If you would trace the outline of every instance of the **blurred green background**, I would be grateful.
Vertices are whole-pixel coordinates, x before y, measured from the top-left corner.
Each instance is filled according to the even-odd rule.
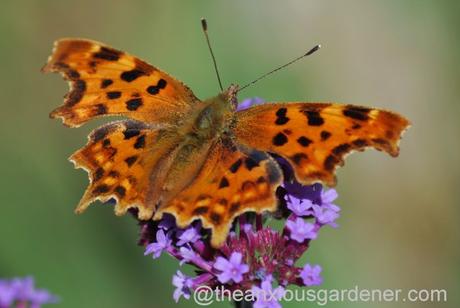
[[[103,121],[95,121],[78,129],[66,129],[60,122],[48,119],[48,112],[60,104],[68,85],[57,75],[41,75],[40,70],[50,52],[54,40],[63,37],[84,37],[101,41],[145,59],[188,84],[201,99],[216,95],[218,87],[199,22],[200,17],[207,16],[211,36],[224,83],[244,83],[300,54],[318,42],[324,47],[319,53],[266,79],[242,93],[243,97],[259,96],[268,100],[337,101],[387,108],[406,115],[413,123],[401,144],[401,156],[396,160],[375,151],[352,155],[338,174],[339,205],[343,208],[339,229],[325,229],[303,259],[324,267],[325,288],[401,288],[448,289],[449,303],[426,303],[424,307],[460,307],[460,208],[459,204],[460,154],[460,64],[460,6],[458,1],[261,1],[139,1],[56,1],[47,0],[5,1],[0,2],[0,100],[1,104],[0,201],[0,277],[34,275],[38,284],[61,296],[61,307],[163,307],[173,305],[171,280],[178,263],[165,256],[155,261],[143,256],[143,248],[136,246],[138,228],[130,216],[117,218],[107,206],[95,206],[78,217],[72,212],[87,184],[86,172],[74,169],[66,157],[85,143],[88,132]],[[338,303],[330,307],[418,307],[420,303]],[[284,303],[285,307],[307,307],[307,303]],[[196,306],[193,302],[181,300],[178,307]]]

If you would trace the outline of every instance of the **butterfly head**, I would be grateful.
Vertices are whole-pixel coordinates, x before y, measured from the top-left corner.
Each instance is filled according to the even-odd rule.
[[[239,90],[239,86],[234,84],[232,84],[221,94],[223,95],[225,100],[231,104],[235,109],[238,104],[237,99],[237,94]]]

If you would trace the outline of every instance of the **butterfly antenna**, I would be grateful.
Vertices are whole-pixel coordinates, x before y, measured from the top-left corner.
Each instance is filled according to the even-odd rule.
[[[244,89],[252,85],[271,74],[288,66],[299,60],[312,54],[319,50],[321,47],[321,45],[316,45],[307,52],[304,54],[281,66],[266,73],[258,78],[239,88],[239,92]]]
[[[205,18],[202,18],[201,21],[202,28],[204,33],[209,50],[213,61],[214,67],[217,77],[218,81],[221,91],[223,91],[223,88],[219,73],[215,57],[213,51],[211,47],[210,41],[207,30],[207,22]]]

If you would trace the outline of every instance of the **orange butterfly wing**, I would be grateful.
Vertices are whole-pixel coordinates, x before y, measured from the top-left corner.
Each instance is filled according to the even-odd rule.
[[[174,121],[190,111],[192,105],[198,101],[190,89],[180,82],[160,70],[141,60],[123,52],[94,41],[79,39],[63,39],[56,42],[53,52],[43,70],[45,72],[60,72],[70,83],[71,90],[66,96],[64,104],[50,114],[51,118],[61,117],[65,125],[73,127],[79,126],[92,118],[107,115],[121,115],[145,122],[158,123]]]
[[[90,183],[75,212],[81,213],[95,200],[107,201],[114,197],[117,201],[115,211],[117,215],[122,215],[130,208],[135,208],[139,210],[138,214],[140,219],[150,219],[155,209],[155,204],[148,201],[150,189],[154,186],[150,177],[160,170],[159,165],[167,165],[167,157],[169,152],[174,145],[172,141],[162,136],[162,131],[151,127],[147,124],[133,120],[123,120],[107,124],[90,133],[88,144],[73,154],[70,158],[76,167],[85,169],[89,173]],[[160,174],[157,181],[160,182]]]
[[[274,211],[277,206],[275,191],[281,182],[282,178],[281,170],[276,162],[268,154],[241,146],[237,146],[231,141],[223,139],[218,141],[212,148],[206,161],[200,172],[191,185],[181,192],[163,207],[159,208],[153,219],[160,219],[163,213],[172,213],[176,218],[177,224],[181,227],[185,227],[195,219],[201,218],[204,227],[212,229],[211,244],[215,247],[220,246],[225,240],[234,218],[245,212],[251,211],[259,213],[266,211]]]
[[[332,187],[336,183],[335,169],[343,163],[344,156],[354,150],[360,151],[369,146],[386,152],[393,156],[397,156],[399,151],[398,145],[402,133],[409,124],[408,120],[393,112],[356,106],[324,103],[268,103],[237,112],[237,122],[234,132],[239,143],[259,150],[277,154],[288,160],[293,168],[297,179],[305,185],[320,181]]]

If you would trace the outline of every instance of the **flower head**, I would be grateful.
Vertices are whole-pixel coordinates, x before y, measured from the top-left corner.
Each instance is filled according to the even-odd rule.
[[[200,236],[195,227],[192,227],[180,232],[178,237],[179,241],[177,243],[178,246],[181,246],[187,243],[193,243],[200,239]]]
[[[159,258],[160,257],[162,252],[168,248],[170,246],[172,242],[168,234],[165,234],[164,230],[163,229],[159,229],[156,234],[156,242],[152,243],[148,245],[147,246],[145,250],[144,255],[152,254],[153,259]]]
[[[300,243],[304,242],[307,239],[315,239],[317,236],[317,232],[315,229],[315,225],[311,223],[307,222],[306,222],[301,218],[299,217],[294,220],[289,220],[286,222],[286,226],[290,231],[290,238]]]
[[[186,263],[194,268],[196,275],[189,277],[178,271],[173,278],[174,292],[173,297],[176,302],[182,297],[189,299],[192,291],[204,287],[214,288],[218,287],[231,292],[237,289],[270,292],[275,295],[269,298],[257,296],[253,307],[280,307],[279,301],[289,285],[305,286],[318,285],[322,280],[320,273],[322,268],[318,265],[312,266],[308,264],[303,267],[296,266],[297,261],[309,250],[310,241],[317,238],[320,229],[326,226],[337,226],[335,222],[339,216],[340,208],[334,203],[338,193],[333,189],[325,190],[321,184],[303,185],[297,180],[293,168],[285,158],[274,154],[270,154],[282,170],[284,181],[275,191],[278,207],[275,213],[243,213],[234,219],[223,245],[216,248],[211,245],[211,230],[201,226],[202,221],[194,222],[185,229],[179,228],[173,215],[167,214],[159,221],[140,222],[141,228],[140,244],[146,246],[145,255],[152,254],[156,259],[164,252],[177,259],[181,266]],[[237,107],[238,111],[263,103],[262,99],[256,98],[242,101]],[[286,221],[282,231],[268,225],[274,219]],[[208,210],[211,205],[200,208]],[[235,195],[235,199],[243,197]]]
[[[289,201],[287,206],[295,215],[300,216],[305,216],[310,215],[312,214],[313,202],[307,199],[299,199],[295,197],[289,195],[288,200]]]
[[[265,280],[262,281],[260,287],[256,286],[252,286],[252,293],[256,296],[256,300],[253,305],[254,308],[280,308],[282,307],[279,302],[285,293],[285,289],[281,286],[279,286],[273,289],[272,284],[272,276],[268,276]]]
[[[256,97],[252,98],[246,99],[239,103],[237,107],[237,109],[238,111],[247,109],[253,106],[259,105],[264,103],[264,101],[263,99],[258,97]]]
[[[192,281],[190,277],[185,276],[182,272],[178,270],[174,276],[173,275],[172,283],[176,288],[173,294],[173,297],[176,302],[176,304],[179,300],[181,296],[182,296],[187,299],[191,298],[190,297],[191,292],[190,290],[192,286]]]
[[[320,285],[322,282],[322,278],[320,274],[322,270],[322,269],[320,265],[316,265],[312,266],[310,264],[306,264],[300,273],[300,276],[305,286],[309,286]]]
[[[243,263],[242,264],[242,259],[243,255],[239,252],[233,252],[228,260],[222,257],[218,257],[213,267],[223,272],[217,275],[218,280],[222,283],[226,283],[230,281],[234,281],[236,283],[240,283],[243,279],[243,274],[249,272],[249,266]]]
[[[54,295],[43,289],[36,289],[34,283],[34,279],[31,277],[26,277],[24,278],[14,278],[10,280],[4,280],[0,279],[0,307],[10,307],[15,302],[20,302],[24,307],[39,308],[44,304],[57,303],[59,299]]]

